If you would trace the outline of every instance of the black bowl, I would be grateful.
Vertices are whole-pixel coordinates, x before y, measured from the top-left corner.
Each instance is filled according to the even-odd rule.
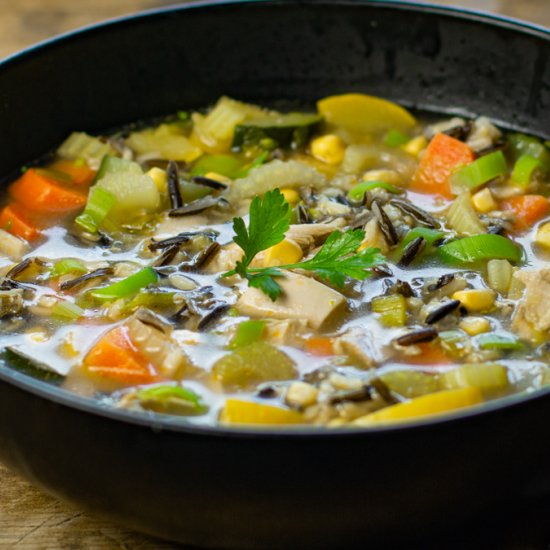
[[[141,531],[200,546],[231,548],[334,548],[396,543],[430,532],[455,527],[485,514],[550,494],[550,440],[548,436],[550,390],[487,405],[483,409],[407,426],[356,432],[313,430],[279,431],[195,427],[178,422],[108,409],[0,366],[0,459],[50,492]],[[73,129],[97,131],[145,118],[209,104],[222,94],[268,104],[280,100],[308,103],[328,94],[357,91],[383,96],[417,109],[487,115],[504,124],[548,137],[550,117],[550,34],[544,29],[491,16],[399,2],[279,1],[187,5],[135,16],[76,32],[35,47],[0,64],[0,175],[8,175],[57,144]]]

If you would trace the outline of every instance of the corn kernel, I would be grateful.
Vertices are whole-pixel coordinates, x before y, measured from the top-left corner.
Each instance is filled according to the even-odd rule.
[[[481,317],[466,317],[461,321],[459,325],[461,329],[465,331],[468,335],[473,336],[487,332],[491,330],[491,325],[488,319]]]
[[[223,175],[216,172],[209,172],[203,175],[205,176],[205,177],[221,183],[226,185],[230,185],[233,181],[231,179]]]
[[[496,294],[492,289],[472,289],[470,290],[464,290],[455,292],[452,297],[456,300],[459,300],[468,311],[485,311],[489,310],[494,306]]]
[[[285,199],[290,205],[294,205],[300,202],[301,198],[299,194],[295,189],[288,188],[284,188],[280,190],[282,194]]]
[[[294,241],[286,239],[271,247],[265,251],[264,256],[263,263],[265,267],[274,267],[299,262],[303,256],[302,248]]]
[[[334,164],[332,165],[340,164],[343,160],[345,152],[345,143],[339,136],[332,134],[328,134],[314,139],[311,143],[311,154],[317,159],[328,164]]]
[[[146,174],[152,179],[160,193],[167,193],[167,175],[165,171],[157,167],[152,167]]]
[[[537,231],[535,239],[535,242],[540,245],[545,247],[550,248],[550,221],[540,226]]]
[[[428,140],[425,136],[421,135],[416,137],[412,139],[401,147],[404,151],[414,156],[418,156],[422,150],[426,148],[428,144]]]
[[[397,185],[402,183],[400,174],[394,170],[384,169],[378,169],[374,170],[370,170],[364,173],[362,177],[362,181],[382,181],[390,184]]]
[[[486,213],[491,211],[497,209],[498,206],[492,195],[490,189],[486,188],[472,195],[472,202],[476,210],[481,213]]]

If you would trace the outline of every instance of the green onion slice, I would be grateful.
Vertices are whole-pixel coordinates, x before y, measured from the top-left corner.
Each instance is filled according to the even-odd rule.
[[[484,350],[518,351],[523,350],[525,346],[519,338],[511,335],[503,335],[491,333],[480,335],[477,340],[480,348]]]

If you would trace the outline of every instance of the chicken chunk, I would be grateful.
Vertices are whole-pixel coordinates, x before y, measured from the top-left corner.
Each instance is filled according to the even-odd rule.
[[[520,300],[512,321],[512,328],[516,331],[518,335],[524,338],[532,338],[536,331],[545,332],[550,329],[550,267],[546,267],[532,271],[522,270],[517,271],[513,276],[525,285],[524,295]]]
[[[284,293],[274,302],[258,288],[248,287],[235,305],[241,314],[253,317],[261,317],[277,319],[305,319],[310,327],[318,328],[331,318],[335,318],[339,314],[344,312],[347,307],[347,301],[343,295],[327,286],[311,278],[294,273],[286,273],[285,276],[277,279]]]

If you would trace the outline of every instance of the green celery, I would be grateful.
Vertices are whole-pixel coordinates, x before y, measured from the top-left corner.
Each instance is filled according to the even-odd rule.
[[[478,344],[481,349],[486,350],[518,351],[524,350],[525,346],[521,340],[515,336],[511,335],[502,335],[493,333],[481,334],[477,339]]]
[[[531,182],[534,172],[538,169],[542,168],[543,166],[540,160],[530,155],[522,155],[515,163],[512,173],[512,180],[517,183],[523,186],[527,186]]]
[[[502,236],[493,234],[482,234],[458,239],[442,246],[438,249],[441,256],[445,261],[464,263],[474,263],[479,261],[495,259],[506,259],[512,262],[521,262],[523,255],[523,251],[521,247],[510,240]]]
[[[496,151],[479,158],[473,162],[461,168],[451,176],[451,183],[454,188],[472,190],[500,176],[505,175],[508,171],[506,160],[502,151]]]
[[[50,272],[50,277],[54,278],[69,274],[82,274],[87,272],[87,269],[84,264],[80,261],[75,259],[68,258],[59,261],[55,263],[55,264]]]
[[[143,408],[162,414],[199,415],[208,412],[208,406],[203,402],[202,397],[190,389],[179,386],[164,385],[151,387],[138,390],[135,395]]]
[[[73,322],[83,316],[84,310],[74,303],[67,301],[60,301],[53,307],[51,315],[53,319],[60,321]]]
[[[507,139],[508,147],[507,151],[512,161],[515,162],[523,155],[528,155],[535,158],[540,161],[543,168],[546,172],[550,170],[550,152],[544,144],[538,138],[519,133],[512,133],[507,135]]]
[[[116,202],[115,196],[110,192],[100,187],[93,187],[90,191],[87,204],[83,212],[75,219],[75,223],[85,230],[91,233],[95,233],[104,221]]]
[[[90,296],[102,301],[111,301],[131,296],[135,294],[145,287],[158,281],[158,275],[152,268],[146,267],[134,274],[122,280],[105,287],[99,288],[90,292]]]
[[[398,147],[405,144],[410,141],[410,137],[406,134],[400,131],[395,129],[391,129],[386,134],[383,141],[384,145],[391,147]]]
[[[383,181],[364,181],[354,186],[348,193],[348,198],[355,201],[359,201],[362,200],[366,192],[378,188],[380,188],[394,194],[399,194],[405,192],[398,187]]]
[[[260,340],[265,330],[266,324],[264,321],[258,320],[250,320],[240,323],[234,336],[229,344],[229,348],[233,349],[247,345],[256,342]]]
[[[404,297],[399,294],[394,294],[396,295],[379,296],[372,299],[371,304],[372,311],[379,314],[379,319],[383,325],[390,327],[397,327],[404,326],[406,321],[406,302]]]
[[[191,173],[192,176],[203,176],[210,172],[214,172],[232,179],[239,177],[242,169],[243,169],[243,163],[234,156],[220,154],[218,155],[204,155],[197,160],[193,166]]]

